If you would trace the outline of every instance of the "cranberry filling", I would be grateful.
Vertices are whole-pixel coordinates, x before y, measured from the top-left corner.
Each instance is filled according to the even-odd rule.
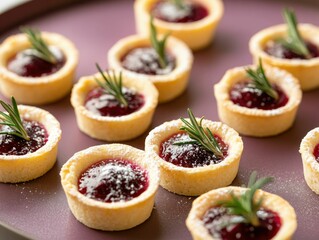
[[[40,123],[33,121],[23,120],[24,127],[30,138],[30,140],[28,141],[13,135],[5,134],[0,135],[0,155],[23,155],[34,152],[40,148],[45,145],[48,140],[48,134],[44,126]],[[8,132],[13,131],[9,126],[1,126],[1,131]]]
[[[313,154],[317,162],[319,162],[319,144],[317,144],[314,149]]]
[[[39,77],[46,76],[52,74],[56,72],[64,66],[65,62],[65,58],[62,52],[59,48],[51,46],[50,49],[53,54],[57,59],[57,63],[53,64],[42,59],[34,55],[35,50],[31,49],[27,49],[17,53],[9,62],[7,67],[11,71],[21,76],[26,77]]]
[[[102,160],[92,165],[82,173],[78,181],[78,188],[81,194],[93,199],[104,202],[111,202],[128,201],[140,195],[147,189],[149,184],[147,171],[143,169],[138,165],[127,160],[117,159],[111,159],[107,160]]]
[[[250,224],[244,223],[233,224],[226,226],[222,226],[223,223],[226,223],[239,217],[239,216],[229,214],[226,208],[220,207],[213,207],[206,212],[202,219],[204,225],[209,232],[213,237],[217,239],[228,240],[266,240],[270,239],[276,235],[279,230],[281,226],[281,219],[279,215],[271,210],[263,209],[258,210],[257,213],[260,225],[256,227]]]
[[[205,7],[198,3],[192,2],[187,2],[185,3],[183,8],[181,8],[172,2],[170,1],[159,1],[159,2],[155,4],[152,10],[152,15],[157,18],[167,22],[182,23],[194,22],[202,19],[208,16],[208,11]]]
[[[288,97],[277,85],[273,86],[279,96],[277,100],[271,97],[262,91],[254,87],[255,86],[247,81],[243,81],[245,82],[240,82],[235,84],[230,91],[230,98],[233,103],[237,105],[249,108],[256,108],[266,110],[271,110],[279,108],[286,105],[288,101]]]
[[[264,50],[267,54],[268,54],[275,57],[285,59],[306,59],[303,55],[297,54],[286,48],[284,45],[277,41],[271,41],[270,44],[269,42]],[[310,42],[306,42],[306,45],[310,53],[312,59],[313,58],[319,57],[319,51],[318,47],[314,44]]]
[[[118,101],[115,97],[107,93],[100,87],[94,89],[89,92],[86,98],[85,103],[85,107],[90,111],[96,114],[103,116],[112,116],[110,117],[122,116],[130,114],[140,109],[144,105],[145,101],[143,95],[136,93],[129,89],[123,88],[124,95],[129,105],[125,106]]]
[[[141,47],[139,48],[135,48],[130,51],[123,57],[121,61],[124,68],[131,71],[144,74],[151,75],[162,75],[170,73],[175,67],[175,58],[171,55],[167,53],[166,52],[167,60],[167,65],[165,68],[161,68],[158,55],[154,49],[150,47]]]
[[[160,147],[159,156],[166,161],[171,163],[175,165],[187,168],[191,168],[211,165],[212,164],[216,164],[222,161],[227,156],[228,146],[227,144],[223,142],[219,136],[215,135],[214,136],[218,143],[223,153],[223,157],[221,158],[217,156],[200,145],[198,144],[194,144],[174,145],[175,142],[189,141],[191,140],[188,134],[180,132],[171,136],[163,142],[162,142]]]

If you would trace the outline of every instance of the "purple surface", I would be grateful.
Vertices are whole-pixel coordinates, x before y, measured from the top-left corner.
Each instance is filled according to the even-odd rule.
[[[58,160],[53,169],[39,179],[24,184],[0,184],[0,223],[31,238],[40,239],[192,239],[184,224],[194,198],[179,196],[160,189],[157,195],[155,208],[150,218],[143,224],[130,230],[115,233],[92,230],[77,222],[69,210],[60,182],[59,171],[62,165],[77,151],[103,142],[91,139],[78,130],[68,96],[60,102],[42,107],[56,116],[61,123],[63,134],[59,149]],[[212,46],[195,54],[195,60],[188,89],[182,96],[169,103],[158,106],[151,129],[163,122],[185,116],[187,107],[192,108],[196,116],[204,115],[207,119],[218,120],[215,100],[213,94],[213,84],[219,81],[226,70],[233,67],[251,63],[251,57],[248,51],[248,39],[258,30],[282,22],[281,12],[284,6],[292,6],[297,13],[300,22],[310,22],[319,26],[318,12],[319,6],[316,0],[304,2],[298,1],[287,1],[225,0],[225,14],[218,29],[216,38]],[[294,126],[288,131],[276,137],[262,138],[243,137],[244,149],[238,175],[233,184],[240,185],[247,182],[250,172],[257,169],[261,176],[272,175],[277,181],[264,189],[281,196],[289,201],[295,208],[298,218],[298,228],[293,239],[317,239],[319,235],[317,224],[319,217],[318,196],[308,188],[303,178],[301,158],[298,151],[300,142],[308,131],[318,126],[319,118],[317,105],[319,90],[304,93],[301,106]],[[24,23],[47,31],[58,32],[73,40],[80,52],[80,61],[77,73],[77,79],[81,76],[95,73],[95,62],[107,67],[106,55],[109,48],[119,39],[135,33],[132,0],[111,1],[88,1],[71,6]],[[145,135],[125,143],[141,149],[144,147]],[[17,31],[17,27],[0,35],[0,41]]]

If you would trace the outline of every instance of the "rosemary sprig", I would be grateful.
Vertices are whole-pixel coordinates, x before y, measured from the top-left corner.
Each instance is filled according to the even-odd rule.
[[[296,17],[294,11],[287,9],[285,9],[283,13],[285,21],[287,25],[288,29],[288,38],[287,40],[281,39],[280,42],[282,44],[287,48],[293,52],[300,55],[304,56],[306,58],[311,58],[311,55],[307,47],[298,30],[297,24],[298,25]]]
[[[104,82],[103,83],[96,78],[95,79],[96,81],[103,90],[107,93],[113,96],[117,99],[118,102],[126,107],[128,104],[123,92],[122,81],[122,73],[121,71],[117,77],[115,73],[114,70],[112,75],[108,72],[106,72],[107,76],[104,73],[98,64],[96,62],[96,66],[101,75],[104,80]]]
[[[165,47],[166,41],[169,35],[169,33],[165,34],[161,40],[160,41],[157,37],[157,31],[154,25],[153,20],[154,22],[154,18],[155,17],[151,16],[150,23],[150,39],[152,47],[154,48],[159,58],[160,67],[163,68],[164,68],[168,65],[167,60],[165,52]]]
[[[173,0],[173,2],[178,8],[183,9],[185,6],[183,2],[183,0]]]
[[[35,29],[25,27],[21,27],[21,32],[25,33],[27,35],[28,39],[31,44],[33,49],[35,50],[34,53],[35,56],[41,58],[41,59],[50,63],[55,64],[57,61],[56,57],[54,55],[49,49],[47,45],[42,38],[41,35],[40,31],[39,31]]]
[[[7,134],[16,136],[22,138],[26,140],[30,140],[30,138],[27,133],[23,125],[18,109],[17,104],[14,98],[14,97],[11,98],[12,102],[12,107],[11,105],[4,102],[5,101],[0,100],[0,105],[1,103],[2,107],[7,111],[5,112],[0,111],[0,125],[5,125],[10,127],[13,131],[0,131],[0,134]]]
[[[253,71],[255,70],[249,68],[245,70],[247,72],[249,79],[250,77],[253,81],[254,86],[258,89],[264,92],[268,95],[276,100],[278,99],[278,94],[273,88],[269,82],[264,72],[261,59],[259,59],[259,65],[256,71]]]
[[[257,215],[257,211],[259,210],[262,203],[263,199],[254,200],[254,196],[257,190],[261,188],[267,184],[273,181],[272,177],[261,178],[257,180],[257,172],[253,171],[250,177],[248,185],[248,189],[240,196],[236,196],[231,192],[231,199],[219,203],[221,206],[227,208],[230,214],[232,214],[242,217],[240,218],[236,218],[236,223],[242,222],[251,224],[254,226],[259,226],[259,220]],[[229,223],[233,224],[234,222]]]
[[[223,154],[216,139],[215,138],[209,128],[206,128],[206,132],[202,126],[202,124],[203,116],[198,123],[195,117],[190,109],[187,109],[188,114],[189,116],[190,122],[183,118],[180,118],[184,125],[179,129],[187,132],[189,136],[194,141],[183,141],[174,143],[174,145],[180,145],[196,143],[199,144],[209,151],[213,153],[217,156],[219,157],[223,157]]]

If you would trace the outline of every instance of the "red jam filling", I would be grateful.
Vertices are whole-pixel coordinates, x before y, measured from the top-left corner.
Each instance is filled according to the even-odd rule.
[[[227,157],[228,146],[219,136],[215,135],[214,136],[218,143],[223,153],[223,157],[218,157],[213,153],[207,150],[199,144],[192,144],[176,145],[173,143],[185,141],[190,141],[191,139],[187,133],[180,132],[180,133],[175,134],[170,137],[161,143],[159,154],[160,157],[166,161],[171,163],[175,165],[187,168],[192,168],[206,166],[213,164],[216,164],[224,160],[225,157]]]
[[[273,41],[269,43],[264,50],[266,53],[274,57],[285,59],[306,59],[305,56],[298,54],[295,53],[288,49],[282,44],[279,42]],[[319,57],[319,51],[318,47],[314,44],[310,42],[306,42],[306,45],[310,53],[312,59],[313,58]]]
[[[85,103],[85,107],[90,111],[96,114],[103,116],[112,116],[110,117],[122,116],[130,114],[140,109],[145,103],[144,96],[140,94],[136,93],[129,89],[123,87],[124,96],[128,103],[127,107],[122,104],[113,96],[107,93],[100,87],[94,89],[89,92],[86,98]]]
[[[82,173],[78,181],[78,189],[80,193],[92,199],[108,203],[115,202],[128,201],[142,194],[148,187],[149,183],[147,171],[143,169],[138,165],[127,160],[117,159],[109,159],[107,160],[102,160],[92,165]]]
[[[0,155],[23,155],[37,151],[40,148],[45,145],[48,140],[48,134],[46,129],[41,123],[34,121],[23,120],[23,125],[31,140],[26,140],[19,137],[8,134],[0,134]],[[13,131],[9,126],[1,126],[1,131],[8,132]]]
[[[160,19],[167,22],[181,23],[185,23],[198,21],[208,16],[208,11],[205,7],[198,3],[183,1],[185,2],[183,7],[182,8],[173,3],[173,1],[159,1],[159,2],[155,4],[152,10],[152,15],[156,18]]]
[[[223,226],[223,224],[234,220],[240,216],[238,216],[229,214],[226,208],[220,207],[215,207],[208,210],[203,217],[202,220],[205,227],[214,238],[214,239],[231,240],[267,240],[271,239],[276,235],[280,228],[282,224],[280,216],[275,212],[265,209],[261,209],[257,211],[258,218],[260,223],[260,225],[256,227],[250,224],[245,223],[241,223],[233,224],[227,226]]]
[[[313,154],[317,162],[319,162],[319,144],[317,144],[314,149]]]
[[[130,50],[122,59],[121,62],[123,67],[128,70],[138,73],[150,75],[164,75],[170,73],[175,67],[175,59],[171,54],[166,53],[167,61],[167,65],[165,68],[161,68],[159,58],[156,52],[153,48],[149,47],[141,47]]]
[[[248,82],[240,82],[235,84],[230,91],[230,98],[233,103],[240,106],[248,108],[255,108],[265,110],[271,110],[279,108],[285,106],[289,100],[287,95],[277,86],[273,86],[275,90],[278,94],[278,99],[276,100],[257,88],[252,84]]]
[[[49,48],[50,50],[56,58],[57,62],[53,64],[42,59],[36,56],[33,49],[27,49],[17,53],[9,62],[7,67],[10,71],[15,73],[20,76],[27,77],[41,77],[53,74],[59,70],[64,66],[65,62],[65,58],[62,52],[59,48],[51,46]]]

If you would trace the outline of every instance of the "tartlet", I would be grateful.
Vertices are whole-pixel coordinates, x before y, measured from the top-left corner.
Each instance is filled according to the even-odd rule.
[[[58,47],[62,52],[64,54],[65,60],[63,67],[56,72],[45,76],[37,77],[23,77],[9,70],[7,66],[9,61],[19,52],[28,48],[32,48],[30,42],[25,34],[19,34],[8,37],[0,46],[0,81],[1,85],[0,89],[3,95],[7,97],[15,96],[16,100],[19,102],[27,104],[37,104],[35,105],[45,104],[56,101],[67,95],[70,91],[72,87],[75,70],[78,63],[78,52],[73,43],[63,36],[56,33],[42,32],[41,35],[44,41],[50,46]]]
[[[159,177],[158,166],[154,164],[144,157],[144,152],[135,148],[126,145],[116,144],[101,145],[88,148],[73,155],[63,166],[60,173],[61,177],[61,182],[67,198],[70,209],[76,219],[90,228],[112,231],[122,230],[131,228],[145,221],[150,215],[152,211],[154,203],[154,198],[158,187]],[[148,179],[148,186],[146,190],[138,196],[128,201],[108,202],[99,201],[86,196],[79,192],[78,187],[78,183],[81,173],[94,163],[105,159],[122,159],[127,160],[136,164],[147,171]]]
[[[48,134],[47,141],[42,147],[35,151],[24,155],[0,155],[0,182],[14,183],[27,181],[32,180],[39,177],[43,175],[52,168],[56,161],[57,154],[58,148],[58,143],[61,137],[61,132],[60,125],[56,118],[48,112],[42,109],[34,107],[22,105],[19,105],[18,107],[20,115],[23,120],[35,121],[43,125],[46,130]]]
[[[301,154],[303,166],[304,177],[308,186],[317,194],[319,194],[319,163],[316,159],[314,153],[315,149],[319,143],[319,128],[315,128],[307,133],[307,134],[302,140],[300,145],[300,149],[299,151]]]
[[[237,67],[227,71],[219,83],[214,86],[214,92],[217,103],[219,119],[242,134],[250,136],[262,137],[276,135],[285,131],[291,127],[294,121],[302,96],[299,83],[297,79],[287,72],[273,67],[265,67],[265,73],[270,83],[275,84],[282,89],[284,93],[288,96],[288,102],[283,106],[275,109],[267,110],[252,108],[248,108],[237,105],[232,102],[230,98],[230,91],[234,84],[238,83],[247,79],[246,67]]]
[[[270,41],[274,41],[280,38],[287,38],[287,27],[285,24],[281,24],[264,29],[258,32],[250,39],[249,44],[250,53],[252,54],[254,62],[258,62],[258,59],[261,58],[265,64],[266,64],[283,69],[289,72],[295,76],[299,80],[302,90],[310,90],[319,87],[319,81],[318,77],[319,71],[319,57],[308,59],[284,59],[275,57],[268,54],[264,51],[266,46]],[[317,26],[310,24],[298,24],[298,29],[303,38],[310,41],[318,47],[319,47],[319,29]]]
[[[154,24],[160,33],[163,34],[170,32],[173,36],[178,38],[185,42],[192,50],[198,50],[208,46],[211,42],[214,36],[216,29],[223,14],[224,9],[223,4],[221,0],[197,0],[195,1],[202,5],[208,10],[208,15],[202,19],[197,21],[184,23],[179,23],[167,22],[157,18],[155,19]],[[148,35],[149,33],[148,23],[151,14],[151,10],[156,3],[160,1],[156,0],[137,0],[134,4],[134,9],[136,26],[137,32],[143,34]]]
[[[230,186],[230,187],[221,188],[213,190],[204,194],[199,197],[193,202],[191,210],[186,220],[186,224],[193,238],[197,240],[210,240],[217,239],[212,237],[207,229],[204,225],[202,219],[207,210],[215,206],[219,206],[221,201],[229,200],[232,192],[236,196],[243,194],[247,190],[246,188]],[[296,216],[295,212],[293,208],[287,201],[280,197],[274,194],[269,193],[262,190],[258,190],[255,195],[254,199],[258,199],[262,198],[262,203],[261,207],[268,209],[275,212],[280,216],[282,224],[279,230],[276,234],[272,239],[275,240],[287,240],[291,238],[296,229],[297,225]]]
[[[206,192],[212,189],[229,185],[237,175],[240,160],[243,149],[243,143],[237,132],[224,124],[203,119],[202,124],[203,128],[209,128],[213,134],[218,135],[224,143],[228,145],[227,155],[221,162],[204,166],[192,167],[191,168],[187,167],[179,166],[165,160],[159,156],[160,152],[161,144],[166,140],[175,134],[182,132],[180,129],[183,125],[182,120],[175,120],[168,122],[166,122],[152,130],[146,138],[145,143],[145,150],[149,159],[152,159],[159,164],[161,176],[160,181],[160,185],[167,190],[181,195],[192,196],[196,196]]]
[[[108,61],[110,68],[122,71],[127,79],[144,79],[152,82],[158,90],[159,94],[159,103],[167,102],[177,97],[185,91],[188,81],[193,61],[193,56],[189,48],[182,42],[174,37],[170,37],[167,39],[166,46],[167,51],[175,58],[176,64],[173,70],[167,74],[157,75],[150,75],[138,73],[125,69],[122,65],[121,60],[130,50],[141,47],[150,46],[150,41],[148,37],[141,35],[131,35],[120,40],[108,51]]]
[[[90,111],[84,106],[85,100],[89,92],[99,86],[95,79],[102,81],[102,75],[98,73],[94,75],[81,77],[79,81],[73,87],[71,95],[71,103],[75,111],[78,126],[81,131],[93,138],[109,141],[122,141],[132,139],[142,134],[148,128],[151,123],[154,112],[158,102],[158,92],[151,82],[144,79],[139,79],[129,78],[123,73],[123,86],[133,90],[143,95],[145,103],[140,109],[128,115],[112,117],[113,116],[102,116]]]

